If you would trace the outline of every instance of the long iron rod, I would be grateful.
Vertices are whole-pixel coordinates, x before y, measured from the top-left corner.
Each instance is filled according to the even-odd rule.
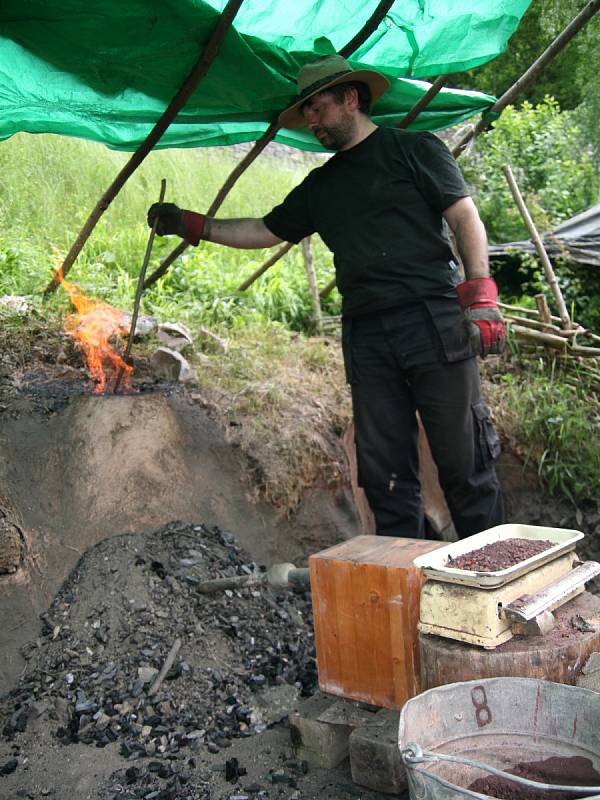
[[[207,216],[214,216],[239,178],[273,139],[281,128],[278,122],[279,113],[276,118],[231,173],[216,196],[207,212]],[[383,19],[393,4],[395,0],[382,0],[374,12],[360,30],[338,53],[347,58],[368,39]],[[151,285],[166,273],[171,264],[182,254],[189,245],[185,242],[181,242],[166,257],[155,271],[146,279],[145,288]],[[276,262],[270,259],[255,273],[256,278]],[[253,281],[251,276],[241,285],[246,289]]]
[[[205,75],[218,53],[222,42],[230,28],[243,0],[229,0],[220,17],[198,61],[147,137],[120,172],[102,196],[91,213],[65,259],[62,266],[62,276],[66,276],[101,217],[131,175],[147,156],[186,103],[198,84]],[[46,294],[53,292],[59,284],[58,279],[55,275],[45,290]]]
[[[146,271],[150,258],[158,222],[158,218],[156,218],[152,226],[149,237],[141,270],[138,278],[129,334],[125,351],[123,357],[123,361],[127,364],[130,356],[138,318]],[[124,367],[121,367],[116,379],[114,389],[114,394],[117,394],[124,372]],[[161,186],[158,203],[163,203],[166,190],[166,179],[161,179]]]

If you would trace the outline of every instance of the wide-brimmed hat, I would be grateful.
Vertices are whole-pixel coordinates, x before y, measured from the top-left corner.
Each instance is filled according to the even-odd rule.
[[[368,85],[370,89],[373,103],[391,86],[389,80],[381,74],[373,70],[364,69],[354,70],[342,56],[335,54],[321,58],[305,65],[300,69],[297,78],[298,94],[294,103],[280,114],[279,119],[280,126],[290,129],[303,127],[306,123],[301,112],[301,106],[313,95],[337,85],[349,82],[360,81]]]

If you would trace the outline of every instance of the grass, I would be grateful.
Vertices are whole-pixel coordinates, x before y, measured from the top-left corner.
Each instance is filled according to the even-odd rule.
[[[584,377],[574,381],[572,375],[563,375],[556,363],[549,365],[539,362],[523,370],[510,371],[501,376],[497,398],[502,407],[501,417],[505,433],[526,461],[535,465],[540,479],[551,494],[567,496],[574,502],[600,497],[600,447],[598,433],[600,429],[600,398],[592,390]]]
[[[33,136],[20,133],[0,146],[0,258],[2,262],[0,293],[41,297],[55,266],[68,251],[90,211],[128,159],[127,154],[113,152],[98,144],[48,135]],[[157,199],[161,177],[167,180],[167,200],[200,211],[205,210],[241,155],[224,149],[163,150],[151,153],[103,215],[68,276],[92,295],[124,309],[132,307],[136,283],[148,240],[146,209]],[[310,298],[300,248],[295,248],[243,294],[236,291],[241,281],[264,262],[272,250],[238,251],[203,243],[200,248],[190,248],[170,269],[168,275],[143,295],[144,312],[163,317],[174,314],[188,323],[202,321],[237,326],[245,319],[257,321],[279,320],[294,329],[310,331],[312,323]],[[256,161],[237,183],[219,212],[223,216],[262,216],[288,193],[318,161],[311,159],[289,159],[266,156]],[[332,259],[319,239],[314,237],[315,261],[320,286],[326,284],[333,275]],[[148,275],[180,240],[157,237]],[[324,310],[339,311],[339,297],[335,291]]]

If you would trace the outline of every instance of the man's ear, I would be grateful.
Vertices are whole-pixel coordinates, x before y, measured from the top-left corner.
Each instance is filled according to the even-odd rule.
[[[358,92],[355,86],[347,86],[345,94],[345,102],[348,110],[353,111],[357,110],[359,107],[359,103]]]

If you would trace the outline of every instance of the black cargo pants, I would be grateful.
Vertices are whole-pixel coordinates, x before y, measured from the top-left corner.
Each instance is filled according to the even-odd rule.
[[[481,395],[478,361],[472,352],[457,302],[446,297],[404,306],[358,318],[344,319],[342,340],[346,373],[352,392],[358,467],[358,482],[364,489],[375,517],[377,534],[423,538],[425,529],[418,472],[418,431],[415,411],[419,412],[458,536],[462,538],[502,523],[504,518],[501,490],[493,464],[500,451],[500,443]]]

